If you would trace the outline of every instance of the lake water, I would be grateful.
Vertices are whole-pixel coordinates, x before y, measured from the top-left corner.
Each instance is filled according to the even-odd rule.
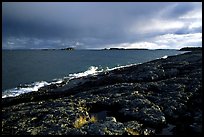
[[[71,51],[59,50],[2,50],[2,97],[15,96],[24,93],[32,91],[37,91],[41,87],[56,82],[61,82],[65,78],[74,78],[88,75],[95,74],[104,70],[110,70],[120,66],[126,66],[126,65],[142,63],[159,58],[165,56],[169,56],[184,53],[183,51],[171,50],[75,50]]]

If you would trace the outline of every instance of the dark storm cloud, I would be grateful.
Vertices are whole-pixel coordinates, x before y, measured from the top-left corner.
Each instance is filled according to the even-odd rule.
[[[123,2],[116,3],[90,2],[82,2],[78,3],[70,2],[62,2],[58,3],[44,2],[37,3],[33,2],[25,3],[27,2],[10,2],[8,3],[4,2],[2,6],[3,18],[2,22],[3,28],[3,42],[5,46],[7,42],[11,37],[14,44],[15,42],[15,38],[29,38],[31,39],[26,41],[35,41],[35,39],[39,39],[44,42],[37,42],[39,47],[44,45],[42,43],[47,42],[54,47],[56,44],[52,44],[47,41],[54,39],[60,40],[59,45],[65,45],[71,41],[71,44],[79,42],[84,43],[74,45],[83,48],[97,48],[93,46],[109,44],[138,41],[166,33],[170,30],[148,30],[148,33],[144,32],[140,25],[143,24],[147,26],[152,24],[147,24],[147,22],[151,23],[151,19],[164,19],[175,20],[179,17],[200,6],[200,3],[169,3],[165,2],[161,3],[153,2],[154,3],[130,2],[125,3]],[[179,30],[182,31],[182,26]]]
[[[71,37],[93,37],[108,38],[114,34],[116,36],[121,35],[128,23],[137,18],[142,17],[146,14],[158,11],[159,6],[155,3],[151,4],[147,4],[117,3],[68,3],[7,3],[3,8],[4,12],[3,17],[3,24],[5,28],[10,28],[10,32],[8,29],[8,35],[22,35],[22,31],[26,35],[36,36],[37,37],[43,35],[44,37],[48,37],[52,36],[54,37],[58,36]]]

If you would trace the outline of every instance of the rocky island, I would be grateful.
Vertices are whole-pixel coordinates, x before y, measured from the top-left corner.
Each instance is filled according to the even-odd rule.
[[[148,50],[150,49],[140,48],[127,48],[129,49],[125,48],[105,48],[101,50]]]
[[[201,51],[202,49],[202,47],[183,47],[185,48],[181,48],[180,51]]]
[[[67,48],[53,49],[41,49],[44,50],[66,50],[70,51],[71,50],[75,50],[75,49],[71,47],[67,47]]]
[[[62,82],[64,83],[50,85],[42,88],[38,91],[20,95],[16,97],[2,98],[2,134],[5,135],[80,135],[202,135],[202,52],[197,50],[191,52],[150,61],[145,63],[117,69],[115,70],[104,72],[96,76],[89,76]]]

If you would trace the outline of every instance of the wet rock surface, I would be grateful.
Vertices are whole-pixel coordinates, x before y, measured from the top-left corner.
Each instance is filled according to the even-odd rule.
[[[20,135],[202,135],[202,53],[198,51],[156,60],[133,66],[122,68],[108,72],[102,73],[96,76],[91,76],[77,79],[62,83],[41,88],[39,91],[20,95],[20,96],[2,99],[2,134],[7,135],[17,134]]]

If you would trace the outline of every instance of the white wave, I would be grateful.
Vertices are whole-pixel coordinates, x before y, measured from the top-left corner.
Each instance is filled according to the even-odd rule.
[[[168,58],[168,56],[166,55],[160,58],[164,59]]]
[[[158,59],[165,59],[169,57],[166,55],[159,58],[155,58]]]
[[[68,80],[72,79],[86,76],[91,75],[95,75],[103,71],[97,71],[98,69],[98,67],[91,66],[87,71],[79,73],[70,74],[68,75],[70,76],[59,79],[53,79],[53,81],[51,82],[42,81],[38,82],[35,82],[31,84],[26,84],[20,87],[18,87],[11,89],[5,90],[2,94],[2,98],[10,97],[14,97],[19,95],[22,94],[31,92],[36,91],[40,90],[39,89],[39,88],[52,84],[59,84],[63,82],[63,81],[68,79]]]
[[[87,71],[79,73],[69,74],[69,76],[71,79],[75,78],[86,77],[84,76],[94,75],[98,74],[98,73],[103,71],[101,69],[101,71],[97,68],[99,67],[92,66],[90,67],[89,67]]]
[[[137,64],[132,64],[120,66],[115,67],[111,68],[108,68],[107,66],[107,71],[110,71],[118,69],[132,66],[140,64],[141,63],[135,63]]]
[[[53,84],[59,84],[63,82],[63,79],[54,79],[54,81],[50,83]]]
[[[78,73],[70,74],[69,73],[69,77],[70,79],[83,77],[91,75],[96,75],[102,72],[106,72],[111,71],[117,69],[128,67],[139,64],[141,63],[136,63],[138,64],[132,64],[120,66],[119,65],[116,67],[110,68],[108,67],[99,69],[98,67],[94,66],[89,67],[87,71]]]
[[[67,81],[71,80],[72,79],[88,76],[92,75],[96,75],[102,72],[106,72],[121,68],[128,67],[135,65],[137,64],[128,64],[130,65],[119,66],[111,68],[106,67],[106,68],[99,69],[98,67],[93,66],[89,67],[86,71],[78,73],[70,74],[69,75],[64,77],[65,78],[57,79],[53,79],[52,82],[41,81],[39,82],[35,82],[31,84],[26,84],[20,87],[18,87],[11,89],[5,90],[2,94],[2,98],[10,97],[14,97],[19,95],[22,94],[31,92],[40,90],[38,89],[40,88],[48,85],[55,84],[59,84],[66,80]]]
[[[2,94],[2,98],[10,97],[14,97],[19,95],[21,94],[28,93],[34,91],[38,91],[38,89],[47,85],[48,85],[52,84],[45,81],[39,81],[41,82],[36,82],[29,85],[27,85],[24,87],[18,87],[4,91]]]

